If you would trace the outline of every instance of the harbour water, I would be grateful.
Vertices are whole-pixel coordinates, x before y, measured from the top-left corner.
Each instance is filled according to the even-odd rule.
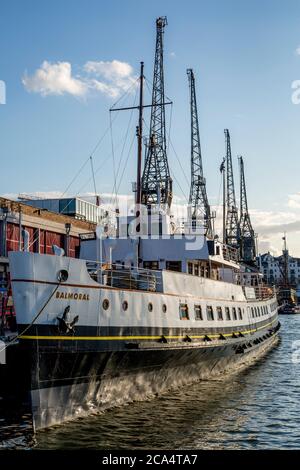
[[[261,359],[243,370],[211,381],[203,381],[145,402],[135,403],[45,430],[39,432],[33,437],[31,427],[26,414],[21,416],[19,424],[0,409],[0,448],[14,447],[21,448],[54,449],[77,449],[81,448],[98,449],[258,449],[300,449],[300,363],[293,362],[293,342],[300,339],[300,315],[280,317],[282,326],[278,344]]]

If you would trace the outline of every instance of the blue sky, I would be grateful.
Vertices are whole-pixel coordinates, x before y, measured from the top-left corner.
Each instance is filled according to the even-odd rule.
[[[2,173],[0,194],[7,194],[64,191],[97,142],[109,125],[109,109],[137,73],[140,60],[145,60],[145,75],[152,80],[156,16],[167,15],[168,21],[165,36],[165,59],[166,93],[173,100],[171,140],[181,164],[170,148],[169,163],[176,177],[175,192],[179,197],[188,193],[188,185],[180,166],[189,179],[189,113],[186,68],[193,67],[196,77],[203,160],[209,198],[215,204],[218,199],[220,181],[219,166],[224,153],[224,128],[230,129],[235,168],[238,154],[244,155],[248,192],[248,200],[256,230],[261,234],[261,249],[281,249],[281,233],[286,228],[292,253],[300,255],[299,235],[300,227],[300,105],[292,104],[292,81],[300,79],[300,56],[296,51],[300,44],[300,1],[256,0],[249,2],[236,0],[194,1],[138,1],[66,0],[62,1],[2,0],[0,16],[0,79],[6,82],[8,103],[0,106],[0,154]],[[100,193],[112,193],[114,176],[109,132],[93,158],[95,168],[101,167],[96,176],[97,188]],[[69,64],[69,82],[55,94],[57,75],[52,76],[51,91],[40,88],[38,69],[49,77],[57,63]],[[115,168],[118,164],[130,114],[125,112],[117,117],[112,127],[115,147]],[[135,147],[133,147],[119,189],[120,194],[129,194],[135,174]],[[88,164],[71,187],[69,193],[93,191],[89,168]],[[128,74],[120,80],[109,67],[112,61],[129,65]],[[135,132],[136,115],[133,115],[127,143],[124,150],[122,168]],[[93,64],[95,75],[88,71],[87,64]],[[122,103],[131,104],[134,98],[133,94]]]

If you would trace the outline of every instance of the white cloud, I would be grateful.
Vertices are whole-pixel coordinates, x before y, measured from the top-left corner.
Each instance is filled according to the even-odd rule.
[[[172,51],[173,52],[169,52],[171,53],[169,54],[171,58],[176,58],[176,53]]]
[[[288,196],[288,207],[295,209],[300,209],[300,192],[297,193],[293,194],[292,194]]]
[[[93,86],[96,89],[112,97],[118,97],[122,91],[126,91],[136,82],[136,78],[134,75],[134,70],[130,64],[116,60],[111,61],[89,61],[85,64],[84,69],[89,75],[93,75],[98,78],[92,80]]]
[[[84,97],[91,91],[105,95],[112,98],[117,98],[122,92],[127,91],[130,87],[136,83],[136,79],[133,68],[130,64],[116,60],[110,61],[87,61],[83,68],[83,72],[75,77],[72,74],[72,65],[68,62],[61,62],[51,63],[45,60],[38,69],[30,76],[26,72],[22,78],[22,82],[26,90],[29,92],[37,93],[43,96],[69,94],[78,97]]]
[[[71,64],[68,62],[63,62],[51,63],[45,60],[38,69],[30,76],[26,72],[21,80],[27,91],[41,94],[41,96],[70,94],[77,97],[81,97],[86,94],[88,87],[86,83],[82,79],[73,77]]]
[[[296,49],[295,51],[296,55],[300,55],[300,44]]]

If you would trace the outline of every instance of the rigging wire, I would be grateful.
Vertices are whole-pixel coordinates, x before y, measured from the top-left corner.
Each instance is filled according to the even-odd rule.
[[[92,156],[90,156],[91,169],[92,173],[94,188],[95,196],[97,196],[96,184],[94,171],[93,162]]]
[[[111,112],[110,114],[110,130],[111,144],[113,167],[113,171],[114,185],[113,187],[116,191],[116,179],[115,160],[114,147],[113,136],[112,127]],[[117,191],[115,194],[115,200],[116,206],[118,202],[117,195]],[[112,197],[113,198],[114,196],[114,189],[113,188]]]
[[[115,183],[117,183],[117,181],[120,171],[126,145],[130,129],[133,115],[134,109],[132,109],[130,113],[130,115],[127,128],[125,134],[124,141],[120,157],[116,174],[116,179]],[[135,105],[138,93],[138,89],[137,88],[133,104],[133,106]],[[115,185],[114,184],[112,191],[112,195],[111,202],[112,203],[113,194],[116,189]],[[120,184],[118,187],[119,188]],[[117,192],[118,194],[118,189]]]

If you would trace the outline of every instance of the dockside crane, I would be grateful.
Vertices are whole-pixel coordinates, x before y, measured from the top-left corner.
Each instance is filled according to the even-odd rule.
[[[164,29],[167,24],[167,17],[159,17],[156,21],[156,44],[153,83],[151,112],[150,129],[149,139],[147,143],[144,169],[142,177],[141,194],[142,204],[147,205],[149,210],[152,206],[162,207],[167,210],[170,208],[172,200],[172,181],[168,163],[166,147],[165,103],[164,79],[163,54],[163,45]]]
[[[233,170],[232,163],[231,144],[229,130],[225,128],[224,133],[225,133],[226,155],[225,161],[226,165],[226,185],[225,194],[226,200],[225,204],[226,212],[226,217],[224,218],[225,226],[223,229],[225,243],[230,246],[239,250],[240,234],[238,212],[236,203],[234,183]]]
[[[241,156],[239,157],[240,171],[240,218],[239,222],[240,238],[240,259],[246,263],[254,264],[256,258],[255,235],[251,222],[249,213],[248,208],[246,187],[244,169],[244,164],[243,157]]]
[[[188,81],[189,81],[190,99],[191,125],[191,182],[189,200],[190,217],[192,221],[192,223],[198,220],[204,220],[205,231],[208,238],[212,238],[213,235],[210,206],[208,202],[206,187],[206,181],[203,174],[202,158],[201,151],[199,126],[194,74],[193,69],[187,69]]]

